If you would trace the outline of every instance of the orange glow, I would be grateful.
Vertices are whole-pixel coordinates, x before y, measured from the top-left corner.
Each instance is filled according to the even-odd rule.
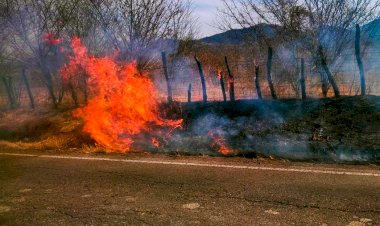
[[[220,81],[221,78],[222,80],[222,70],[218,69],[217,70],[217,75]]]
[[[151,142],[153,146],[157,148],[161,147],[161,143],[155,138],[151,138]]]
[[[84,123],[83,130],[91,135],[91,136],[98,144],[107,148],[112,151],[123,152],[128,152],[138,135],[144,134],[138,138],[149,136],[152,137],[144,143],[151,143],[156,147],[158,140],[152,136],[159,134],[164,134],[160,129],[166,129],[170,131],[181,126],[182,120],[168,120],[161,118],[158,106],[158,102],[155,98],[155,89],[153,84],[146,74],[141,74],[138,70],[135,63],[128,63],[126,64],[118,62],[112,57],[106,57],[100,58],[88,55],[86,48],[81,43],[80,38],[73,38],[72,43],[73,52],[69,59],[69,63],[61,70],[62,76],[67,79],[74,75],[79,75],[78,71],[83,70],[88,76],[87,81],[91,95],[87,105],[74,113],[75,116],[83,119]]]
[[[214,140],[212,142],[212,146],[216,148],[218,148],[218,152],[223,155],[232,155],[236,152],[234,150],[226,145],[225,142],[224,138],[218,134],[216,134],[212,131],[211,131],[207,134]]]
[[[62,39],[56,38],[54,34],[50,32],[46,33],[42,36],[42,38],[43,40],[51,45],[57,45],[61,43],[62,41]]]

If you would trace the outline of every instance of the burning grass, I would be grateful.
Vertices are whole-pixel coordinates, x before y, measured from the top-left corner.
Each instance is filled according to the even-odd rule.
[[[304,101],[299,100],[257,101],[238,101],[234,104],[218,102],[169,105],[165,104],[159,106],[159,110],[166,113],[160,116],[164,118],[184,118],[183,129],[175,131],[172,136],[165,139],[159,137],[152,140],[152,136],[136,136],[135,143],[131,146],[132,150],[166,153],[239,156],[247,156],[254,157],[258,155],[274,156],[279,158],[354,161],[379,161],[380,153],[380,97],[345,97],[337,99],[312,99]],[[40,109],[33,111],[21,110],[2,113],[0,121],[0,146],[15,149],[56,150],[80,150],[86,152],[107,152],[111,150],[105,148],[83,130],[84,120],[73,117],[73,110],[46,110]]]
[[[142,135],[146,137],[150,137],[151,144],[155,147],[159,147],[160,143],[158,139],[165,140],[169,133],[174,129],[181,126],[182,120],[173,120],[165,119],[160,116],[158,101],[154,98],[155,90],[152,82],[147,75],[138,71],[135,62],[129,63],[119,62],[111,57],[98,58],[88,54],[86,48],[83,46],[78,38],[74,38],[72,42],[73,53],[68,64],[62,69],[62,73],[65,78],[69,80],[80,71],[84,71],[88,76],[87,82],[92,95],[86,106],[75,111],[75,116],[82,119],[84,123],[83,131],[87,133],[99,144],[109,150],[120,152],[128,152],[135,141]]]

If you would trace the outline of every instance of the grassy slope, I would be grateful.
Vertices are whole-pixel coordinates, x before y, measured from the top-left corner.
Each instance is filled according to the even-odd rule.
[[[241,153],[261,153],[288,157],[313,158],[317,156],[326,156],[335,158],[343,153],[365,153],[366,157],[377,160],[380,152],[380,97],[366,96],[368,97],[345,97],[337,99],[310,99],[305,101],[295,100],[262,101],[258,100],[244,100],[238,101],[234,104],[220,102],[183,104],[180,115],[184,118],[184,130],[175,133],[170,143],[161,150],[151,149],[157,151],[174,151],[192,153],[215,153],[215,148],[212,144],[212,139],[207,135],[210,130],[215,131],[224,138],[225,143]],[[45,150],[47,149],[64,150],[72,148],[87,148],[95,143],[86,135],[81,132],[82,123],[78,120],[73,118],[70,110],[56,112],[39,110],[31,111],[19,110],[17,111],[0,113],[0,144],[4,147]]]

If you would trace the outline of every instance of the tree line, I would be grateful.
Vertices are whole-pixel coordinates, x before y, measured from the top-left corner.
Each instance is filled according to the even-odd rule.
[[[61,102],[65,91],[74,89],[81,90],[86,90],[84,82],[79,82],[75,85],[82,87],[71,87],[75,84],[64,85],[58,71],[66,59],[61,50],[64,46],[69,46],[69,42],[72,37],[79,37],[94,55],[104,55],[118,51],[120,60],[137,60],[139,69],[146,70],[151,66],[154,57],[152,52],[173,40],[185,40],[194,37],[194,20],[192,16],[191,5],[189,1],[177,0],[42,0],[5,0],[0,2],[0,76],[5,86],[12,108],[18,107],[14,90],[14,79],[12,75],[21,69],[22,73],[38,74],[38,78],[45,86],[54,107],[58,107]],[[31,106],[34,106],[31,95]]]
[[[160,52],[169,49],[169,57],[176,58],[187,57],[197,63],[200,73],[203,73],[201,63],[215,66],[228,64],[226,56],[211,62],[216,57],[206,53],[210,47],[206,45],[196,45],[197,25],[192,9],[192,1],[184,0],[8,0],[0,1],[0,78],[12,108],[18,107],[18,92],[16,88],[15,74],[19,75],[26,88],[31,107],[35,106],[32,87],[37,80],[43,84],[54,107],[61,105],[64,94],[69,92],[76,105],[80,104],[77,95],[81,92],[85,102],[88,97],[85,74],[78,76],[75,82],[63,82],[58,69],[68,60],[61,48],[69,46],[69,40],[73,37],[79,37],[92,53],[99,56],[112,53],[117,50],[119,59],[124,61],[137,60],[139,70],[144,71],[156,67],[164,62],[166,68],[166,56]],[[365,95],[365,70],[361,56],[366,49],[367,43],[361,39],[361,25],[378,18],[380,1],[374,0],[223,0],[223,5],[216,15],[215,25],[222,30],[229,30],[235,28],[248,28],[268,23],[275,28],[275,39],[267,34],[264,25],[262,32],[256,32],[239,50],[248,46],[255,52],[251,57],[258,61],[260,57],[266,60],[266,75],[272,97],[276,99],[271,70],[272,59],[278,48],[287,48],[291,54],[287,57],[297,59],[300,55],[309,57],[320,73],[322,94],[326,96],[330,85],[336,97],[340,97],[340,92],[331,69],[336,63],[346,49],[354,47],[361,80],[361,93]],[[300,88],[304,87],[301,68]],[[237,49],[234,47],[224,47],[220,49]],[[164,76],[170,80],[167,69]],[[228,75],[232,77],[232,72],[228,68]],[[223,54],[230,57],[231,52]],[[257,76],[259,68],[255,65]]]

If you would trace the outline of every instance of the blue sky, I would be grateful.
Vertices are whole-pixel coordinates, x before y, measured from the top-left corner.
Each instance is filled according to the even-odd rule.
[[[220,33],[220,31],[212,26],[213,23],[215,19],[215,14],[217,10],[217,8],[221,6],[223,1],[219,0],[193,0],[194,13],[196,17],[198,17],[199,24],[200,28],[199,36],[203,37],[205,36],[209,36],[218,33]]]

